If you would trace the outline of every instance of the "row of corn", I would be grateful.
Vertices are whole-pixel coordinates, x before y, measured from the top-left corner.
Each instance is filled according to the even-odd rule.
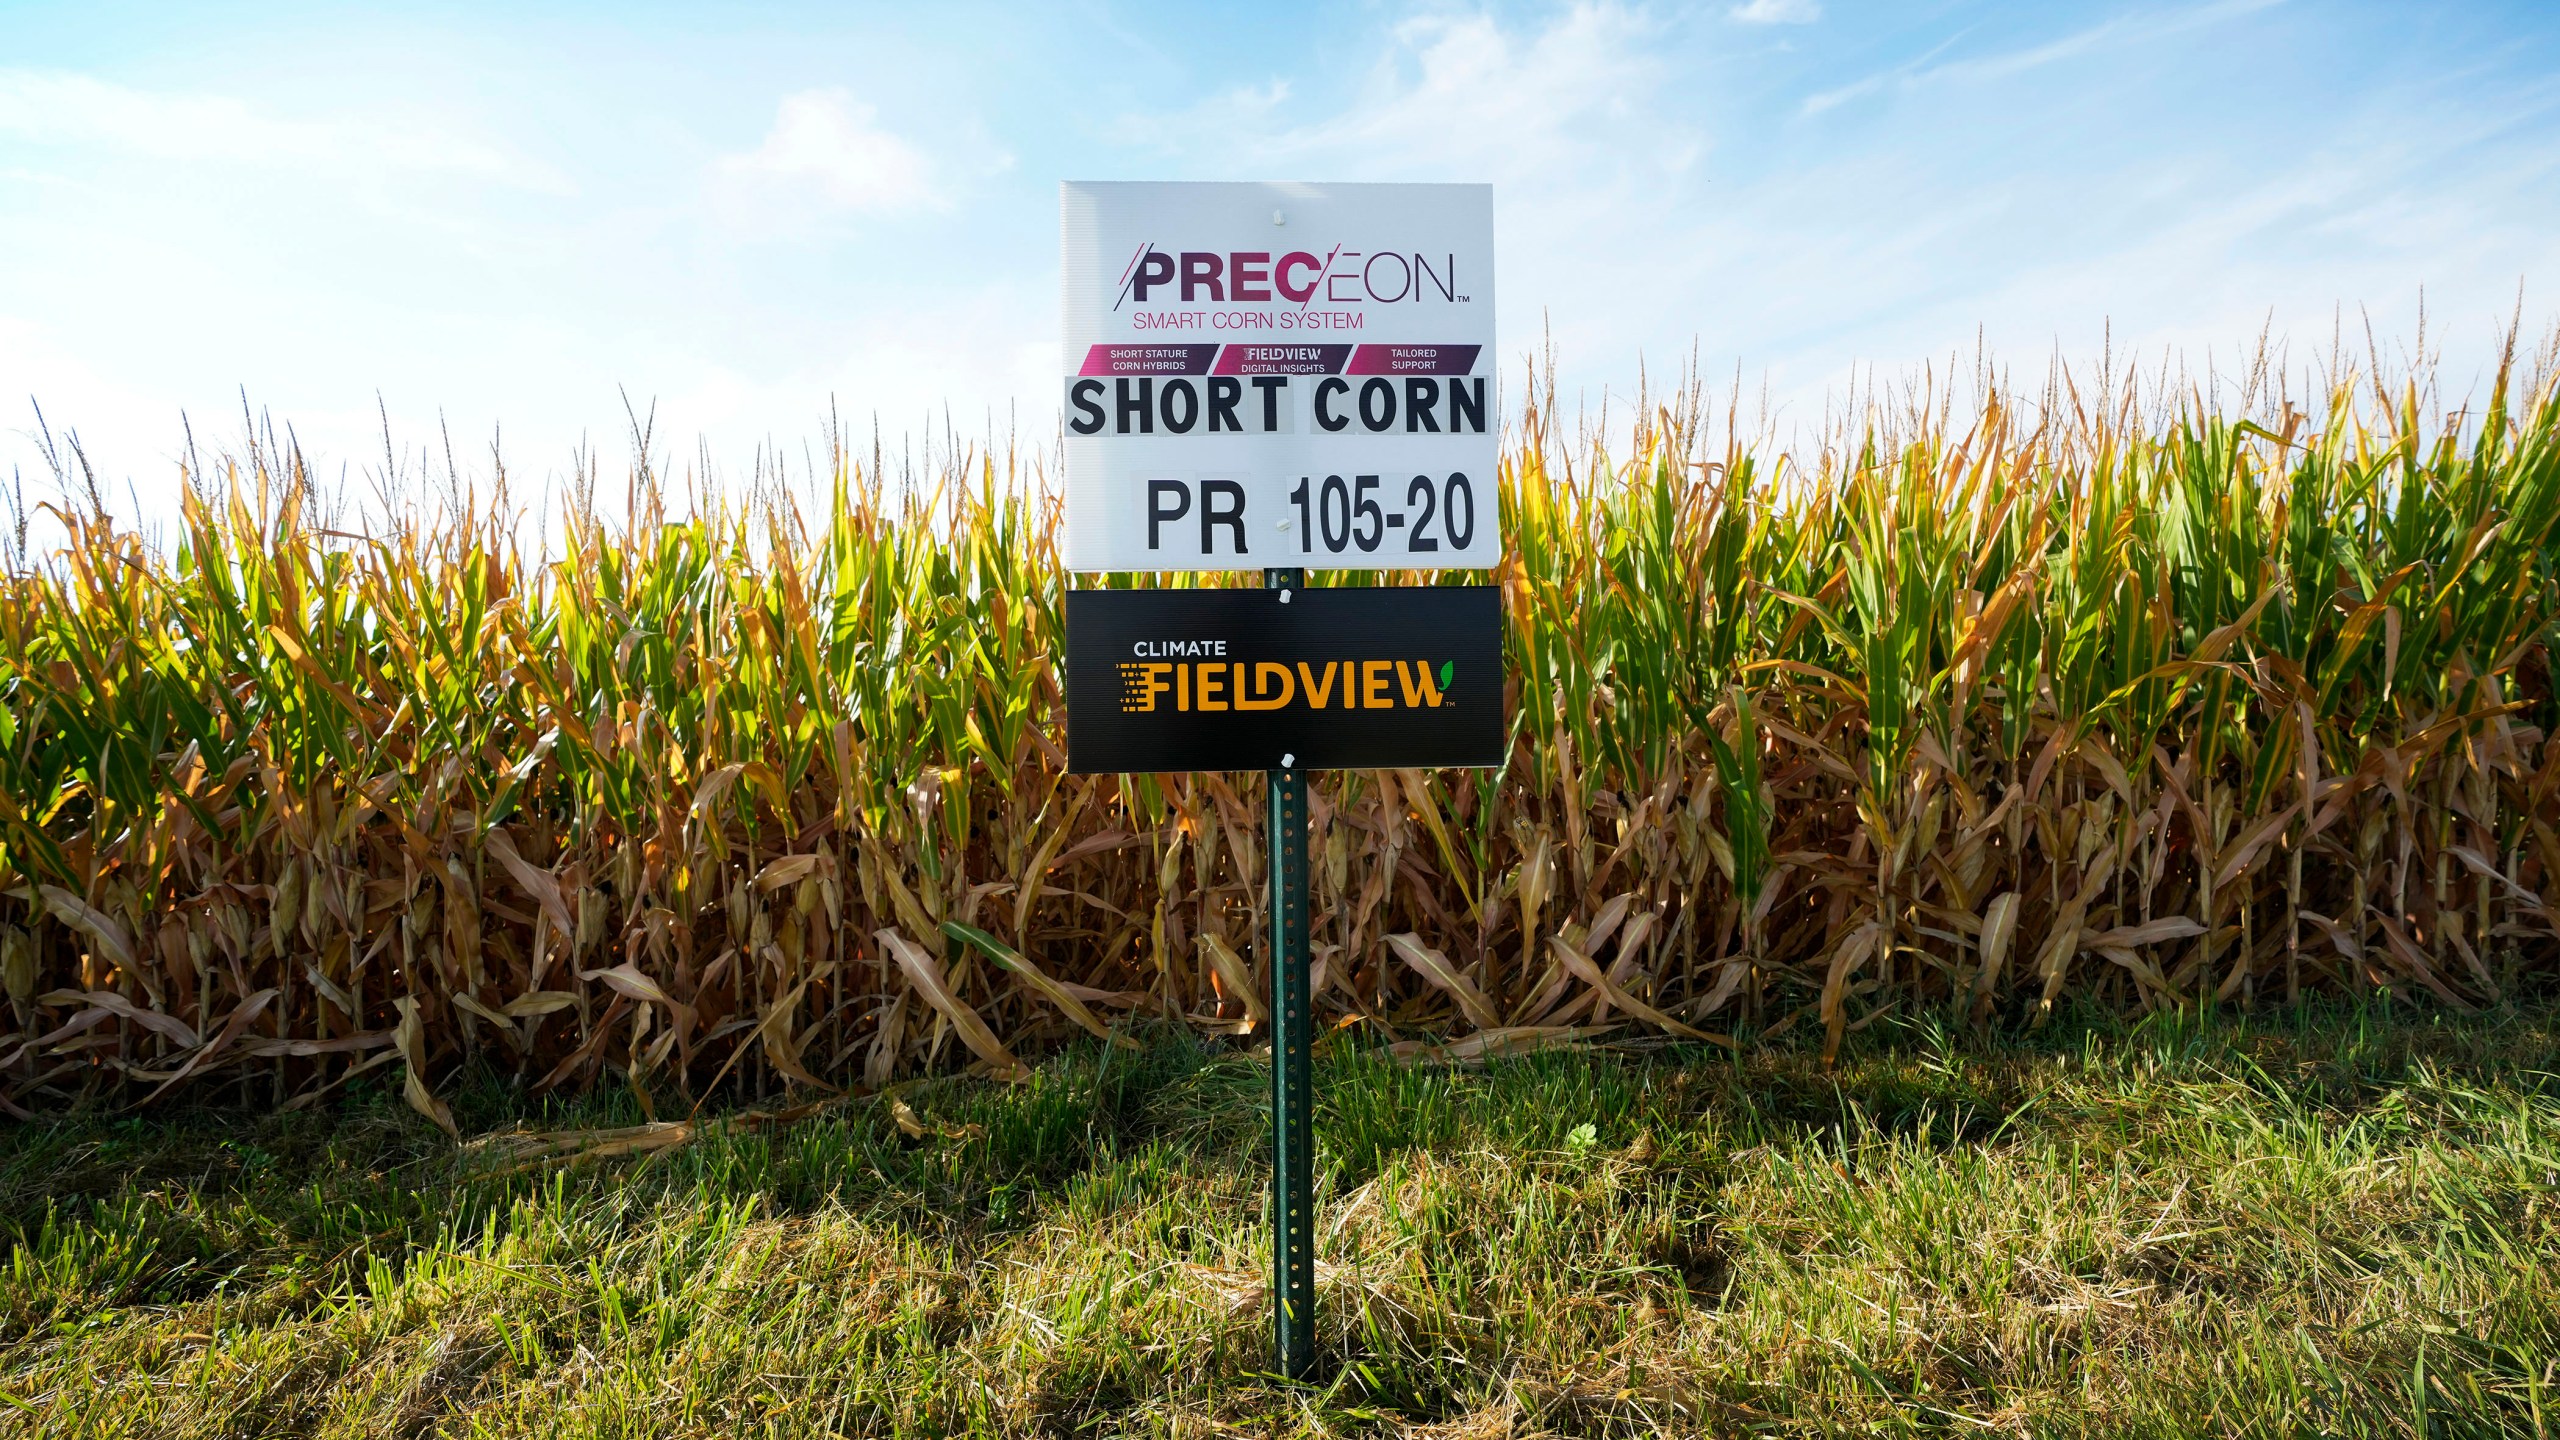
[[[2281,1003],[2315,990],[2481,1007],[2560,968],[2560,759],[2550,664],[2560,603],[2560,394],[2503,371],[2485,405],[2423,415],[2417,384],[2340,383],[2305,409],[2262,395],[2222,407],[2142,387],[1868,405],[1791,449],[1737,442],[1692,389],[1647,406],[1614,448],[1562,436],[1534,376],[1506,441],[1502,496],[1510,751],[1499,770],[1327,774],[1311,803],[1318,1005],[1384,1042],[1456,1057],[1600,1035],[1841,1036],[1897,1010],[2019,1025],[2076,1002],[2123,1010]],[[1066,774],[1057,670],[1064,588],[1050,478],[1012,457],[957,450],[920,482],[838,445],[805,489],[672,507],[644,452],[620,516],[573,497],[563,517],[466,499],[353,531],[328,522],[296,455],[258,441],[191,472],[176,532],[148,541],[69,487],[46,541],[11,555],[0,598],[0,1108],[13,1114],[190,1092],[308,1105],[369,1074],[450,1125],[439,1091],[472,1064],[542,1087],[629,1084],[647,1104],[970,1067],[996,1075],[1083,1031],[1118,1044],[1167,1024],[1250,1038],[1266,1013],[1259,776]]]

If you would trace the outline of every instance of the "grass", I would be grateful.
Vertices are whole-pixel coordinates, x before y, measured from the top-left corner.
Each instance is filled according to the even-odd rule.
[[[773,1125],[734,1115],[649,1158],[493,1175],[367,1078],[335,1114],[93,1114],[20,1126],[0,1137],[0,1433],[58,1436],[1544,1433],[2547,1434],[2560,1410],[2559,1005],[2516,1001],[2475,1017],[2325,1000],[2280,1015],[2111,1019],[2084,1007],[2031,1034],[1993,1037],[1895,1018],[1852,1036],[1830,1070],[1812,1033],[1744,1052],[1540,1053],[1475,1072],[1400,1067],[1343,1031],[1321,1060],[1325,1385],[1296,1389],[1265,1375],[1262,1066],[1250,1053],[1168,1030],[1141,1052],[1067,1049],[1018,1086],[946,1078]],[[464,1129],[602,1127],[636,1122],[629,1094],[540,1102],[484,1070],[452,1095]]]

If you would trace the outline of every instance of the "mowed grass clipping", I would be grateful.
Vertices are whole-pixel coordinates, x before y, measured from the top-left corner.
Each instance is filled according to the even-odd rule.
[[[1816,1046],[1531,1055],[1474,1071],[1402,1066],[1340,1038],[1321,1057],[1319,1148],[1323,1385],[1293,1389],[1266,1374],[1263,1062],[1170,1030],[1140,1052],[1072,1049],[1017,1086],[949,1079],[763,1126],[733,1116],[650,1158],[594,1159],[497,1176],[382,1092],[330,1118],[209,1113],[34,1123],[0,1137],[0,1433],[58,1436],[517,1435],[1950,1433],[2466,1436],[2548,1434],[2560,1396],[2560,1087],[2550,1006],[2464,1019],[2319,1004],[2282,1020],[2062,1021],[2034,1037],[1984,1045],[1900,1021],[1855,1038],[1829,1071]],[[527,1113],[485,1080],[457,1094],[469,1126],[630,1126],[627,1099]]]

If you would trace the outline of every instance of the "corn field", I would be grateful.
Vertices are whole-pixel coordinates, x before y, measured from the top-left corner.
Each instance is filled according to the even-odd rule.
[[[2124,374],[1965,401],[1929,384],[1850,407],[1810,442],[1753,441],[1695,386],[1645,402],[1615,450],[1562,427],[1550,377],[1515,402],[1502,475],[1510,749],[1501,770],[1326,774],[1315,785],[1312,862],[1319,1008],[1409,1055],[1456,1059],[1603,1036],[1842,1036],[1897,1010],[2024,1025],[2075,1002],[2126,1010],[2282,1003],[2315,989],[2475,1008],[2560,971],[2560,760],[2550,663],[2560,605],[2560,390],[2513,351],[2483,401],[2442,411],[2419,378],[2346,374],[2299,406],[2259,375],[2230,404]],[[542,517],[459,485],[343,529],[294,450],[252,434],[232,455],[187,463],[184,518],[158,538],[118,525],[71,462],[37,545],[22,522],[0,594],[0,1107],[13,1114],[190,1092],[305,1106],[374,1071],[450,1129],[439,1091],[474,1064],[540,1087],[633,1086],[644,1104],[863,1085],[965,1066],[1004,1076],[1059,1040],[1182,1024],[1252,1043],[1263,1013],[1261,781],[1253,774],[1071,776],[1064,771],[1057,511],[1046,467],[1001,449],[954,449],[920,478],[836,438],[799,491],[759,476],[742,499],[678,478],[639,441],[620,514],[598,508],[593,462]]]

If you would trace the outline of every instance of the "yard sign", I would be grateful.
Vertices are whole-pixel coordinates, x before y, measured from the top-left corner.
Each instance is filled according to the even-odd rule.
[[[1071,183],[1062,188],[1066,566],[1081,571],[1321,568],[1490,568],[1499,560],[1491,187],[1425,184]]]
[[[1491,568],[1500,558],[1489,186],[1068,183],[1062,193],[1066,566],[1076,571],[1261,570],[1263,589],[1073,589],[1067,596],[1068,765],[1077,772],[1266,769],[1272,1055],[1274,1340],[1280,1369],[1304,1379],[1315,1365],[1306,769],[1496,766],[1503,751],[1499,590],[1489,586],[1305,588],[1305,568]]]

